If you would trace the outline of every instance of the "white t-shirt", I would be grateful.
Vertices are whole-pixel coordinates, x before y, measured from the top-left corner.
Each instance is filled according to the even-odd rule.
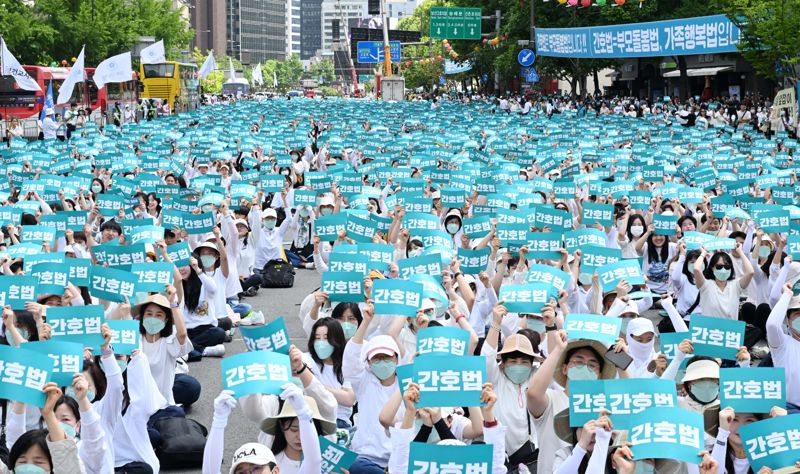
[[[702,314],[704,315],[728,319],[738,320],[739,298],[742,291],[738,278],[733,280],[728,280],[724,289],[720,289],[715,281],[706,279],[702,287],[700,287],[700,304],[702,308]]]
[[[180,345],[173,330],[173,335],[166,338],[160,338],[153,343],[146,341],[144,337],[141,338],[142,348],[148,359],[152,376],[160,392],[170,405],[175,405],[172,388],[173,389],[175,374],[176,362],[177,358],[188,354],[193,350],[193,346],[191,342],[187,337],[184,345]]]
[[[800,387],[800,341],[795,340],[791,335],[786,334],[782,334],[783,339],[778,349],[770,346],[774,367],[784,367],[787,387]],[[800,405],[800,390],[787,390],[786,395],[786,401],[796,405]]]
[[[314,376],[317,377],[324,386],[339,389],[345,388],[353,390],[349,381],[339,382],[336,376],[333,365],[323,364],[321,372],[318,364],[314,361],[309,353],[304,353],[303,356],[305,362],[311,370]],[[353,408],[340,405],[337,405],[337,419],[345,420],[349,422],[353,412]]]
[[[299,473],[302,461],[295,461],[290,459],[286,456],[284,451],[282,451],[275,455],[276,462],[282,474],[295,474]]]
[[[537,472],[548,473],[553,472],[553,466],[555,458],[555,453],[560,449],[570,445],[564,442],[556,435],[554,427],[554,420],[556,415],[569,407],[569,400],[564,391],[548,388],[546,392],[548,399],[548,404],[545,410],[539,418],[533,418],[533,423],[535,427],[538,441],[539,456],[537,466]]]

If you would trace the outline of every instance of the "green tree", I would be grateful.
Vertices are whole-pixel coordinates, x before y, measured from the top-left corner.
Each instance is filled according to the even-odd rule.
[[[759,74],[773,79],[777,78],[777,70],[794,82],[798,80],[796,65],[800,62],[800,37],[797,33],[800,29],[800,0],[760,0],[755,2],[739,0],[717,0],[718,5],[741,30],[740,52]]]
[[[329,84],[336,80],[336,76],[335,78],[334,64],[332,60],[326,58],[319,62],[317,62],[311,65],[304,75],[305,78],[318,80],[322,84]]]
[[[209,74],[201,83],[204,92],[214,94],[222,92],[222,87],[226,80],[226,73],[229,67],[229,60],[232,61],[235,69],[241,71],[243,68],[242,64],[236,59],[220,53],[215,55],[215,62],[218,68]],[[199,48],[195,48],[191,53],[192,62],[198,65],[202,65],[208,56],[208,55],[202,52]],[[249,77],[246,73],[245,77]]]
[[[9,49],[22,64],[37,64],[55,59],[49,52],[58,33],[50,25],[44,24],[44,20],[30,5],[19,0],[4,0],[3,6],[0,10],[0,29]]]

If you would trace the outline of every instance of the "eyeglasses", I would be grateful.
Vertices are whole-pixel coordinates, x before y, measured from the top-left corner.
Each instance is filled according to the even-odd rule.
[[[730,270],[731,268],[731,266],[727,265],[715,265],[715,267],[714,268],[718,270],[725,269]]]

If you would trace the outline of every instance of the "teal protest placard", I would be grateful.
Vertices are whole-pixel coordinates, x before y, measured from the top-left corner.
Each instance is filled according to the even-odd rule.
[[[592,274],[597,271],[602,267],[608,264],[618,262],[622,260],[621,249],[615,248],[608,248],[604,246],[588,245],[582,248],[580,267],[581,273]]]
[[[475,250],[471,250],[462,248],[458,248],[457,253],[457,258],[459,262],[461,271],[466,274],[475,275],[487,269],[489,263],[491,250],[490,248],[486,247],[486,248]]]
[[[541,283],[529,283],[518,285],[505,285],[501,286],[498,300],[503,301],[508,311],[525,314],[540,313],[543,306],[548,302],[551,295],[551,286]]]
[[[738,350],[743,345],[746,322],[692,314],[689,330],[695,355],[718,357],[729,360],[735,360]]]
[[[469,348],[470,333],[466,330],[460,328],[448,327],[427,327],[422,329],[418,332],[416,348],[417,356],[432,354],[435,355],[442,355],[465,356]]]
[[[269,174],[265,175],[261,175],[259,181],[259,187],[266,193],[275,193],[280,192],[285,187],[287,183],[286,179],[283,175],[277,174]]]
[[[567,285],[571,279],[570,275],[562,270],[547,265],[537,264],[531,264],[526,275],[526,283],[538,283],[550,286],[550,296],[557,296],[559,290],[566,289]]]
[[[679,351],[678,347],[683,340],[691,340],[691,336],[689,332],[676,332],[672,333],[660,333],[659,337],[660,343],[660,352],[667,356],[670,361],[674,358]]]
[[[214,213],[210,212],[197,214],[185,213],[183,217],[183,227],[189,235],[197,235],[211,232],[212,229],[215,224]]]
[[[91,259],[85,258],[71,258],[65,260],[64,265],[68,268],[69,274],[69,282],[76,286],[89,286],[91,282],[91,270],[92,264]]]
[[[318,218],[314,222],[314,232],[319,236],[322,241],[333,241],[337,240],[339,232],[346,229],[347,221],[347,215],[341,213],[331,214],[331,215]]]
[[[486,380],[486,362],[484,356],[427,355],[415,358],[413,366],[414,381],[420,386],[420,398],[417,407],[430,407],[459,406],[476,407],[481,405],[480,398],[483,384]]]
[[[762,230],[766,233],[780,233],[789,232],[790,220],[790,214],[788,210],[779,209],[781,210],[775,210],[758,213],[757,220]]]
[[[154,244],[158,241],[164,239],[164,228],[159,226],[151,225],[141,226],[136,228],[130,233],[126,233],[126,239],[130,236],[130,243],[133,244]]]
[[[796,262],[800,257],[800,235],[797,234],[793,235],[789,235],[788,239],[788,243],[786,248],[786,252],[790,254]]]
[[[347,302],[359,302],[364,301],[363,276],[356,272],[328,272],[323,273],[321,291],[328,293],[330,301]]]
[[[424,274],[429,275],[441,281],[442,271],[443,271],[441,254],[436,253],[435,254],[423,255],[416,257],[408,258],[399,260],[398,265],[400,277],[406,279],[415,274]]]
[[[95,205],[101,215],[105,217],[113,217],[117,215],[120,209],[124,209],[124,196],[105,193],[98,195],[95,201]]]
[[[473,238],[480,237],[485,235],[490,232],[492,228],[491,219],[488,215],[484,215],[471,218],[465,218],[462,222],[462,232]]]
[[[166,285],[173,283],[174,273],[174,264],[165,262],[147,262],[145,263],[136,263],[131,265],[130,272],[138,277],[136,289],[139,292],[164,292]]]
[[[611,204],[602,204],[587,202],[582,204],[582,225],[589,226],[598,223],[604,227],[609,227],[613,223],[614,211],[614,206]]]
[[[410,317],[414,317],[421,306],[424,285],[404,280],[390,279],[378,279],[373,282],[372,298],[376,315],[400,315]]]
[[[166,228],[174,229],[175,228],[182,229],[184,226],[184,217],[187,213],[179,210],[173,209],[163,209],[161,215],[162,219],[161,224]]]
[[[408,474],[461,473],[493,473],[493,446],[485,444],[475,444],[460,446],[440,445],[429,443],[412,442],[410,449],[408,463]]]
[[[69,267],[62,263],[49,262],[36,264],[31,270],[30,275],[37,278],[39,287],[38,290],[40,294],[63,294],[64,289],[69,281]]]
[[[632,285],[641,285],[645,284],[641,269],[641,265],[638,259],[623,259],[613,263],[608,263],[597,269],[603,291],[605,293],[612,291],[621,280],[625,280]]]
[[[177,267],[188,266],[191,256],[191,250],[187,241],[183,241],[167,246],[167,253],[172,263]]]
[[[334,252],[330,254],[328,264],[328,270],[334,272],[357,272],[364,276],[366,276],[370,268],[369,263],[369,258],[364,255]],[[334,246],[334,251],[337,249]]]
[[[632,208],[638,210],[647,210],[650,206],[650,202],[652,198],[652,193],[649,191],[640,191],[632,191],[628,193],[629,202]]]
[[[51,327],[51,333],[53,340],[67,341],[79,343],[86,347],[99,348],[103,342],[101,327],[105,321],[103,305],[88,305],[86,306],[77,306],[55,307],[48,308],[47,315],[47,320]]]
[[[52,248],[55,242],[57,231],[54,227],[50,227],[42,225],[25,225],[21,227],[20,241],[35,244],[41,244],[46,241]]]
[[[671,236],[677,234],[677,216],[673,214],[674,215],[654,214],[652,222],[655,228],[654,235],[660,235]]]
[[[739,426],[739,433],[744,445],[751,469],[755,472],[760,472],[764,465],[774,470],[793,467],[800,458],[800,423],[800,414],[785,415]]]
[[[685,409],[673,408],[650,408],[639,414],[631,421],[628,433],[628,441],[633,444],[632,449],[635,460],[648,459],[673,459],[696,465],[700,459],[699,453],[704,449],[704,426],[702,414]]]
[[[91,281],[91,294],[99,299],[103,299],[114,302],[123,302],[127,296],[129,301],[133,301],[133,297],[136,289],[137,276],[129,272],[117,269],[98,266],[92,266],[91,271],[92,276]]]
[[[61,386],[71,386],[73,382],[73,378],[74,374],[83,372],[84,347],[81,343],[56,340],[28,342],[21,345],[22,349],[30,350],[49,357],[53,362],[53,367],[51,373],[51,380]]]
[[[111,331],[112,336],[110,342],[115,354],[121,354],[130,355],[133,351],[140,348],[140,343],[139,320],[107,320],[106,323]],[[95,356],[102,355],[98,347],[92,351]]]
[[[716,251],[731,250],[735,248],[737,243],[736,239],[726,238],[717,238],[709,236],[710,238],[703,245],[707,251],[711,253]]]
[[[751,413],[769,413],[773,406],[785,407],[786,403],[786,386],[785,367],[761,367],[751,368],[720,368],[720,407],[732,407],[736,412]]]
[[[0,276],[0,308],[9,304],[13,310],[24,310],[27,302],[36,300],[35,296],[39,294],[38,287],[38,278],[34,276]]]
[[[607,238],[604,232],[595,228],[584,228],[566,232],[564,235],[564,246],[569,254],[573,254],[578,249],[583,249],[587,246],[597,246],[605,249],[607,245]]]
[[[366,243],[371,243],[377,229],[375,225],[368,219],[361,218],[352,214],[347,216],[346,226],[347,236],[357,242]]]
[[[614,429],[626,430],[634,420],[637,415],[647,409],[657,407],[678,407],[678,402],[675,381],[650,378],[646,379],[635,379],[593,380],[574,380],[569,382],[570,414],[570,427],[582,427],[587,421],[595,419],[600,415],[602,410],[607,410],[611,412],[609,416],[614,420]]]
[[[126,219],[122,221],[121,225],[123,233],[126,237],[127,242],[130,238],[130,237],[139,227],[148,226],[153,224],[153,218],[144,218],[142,219]]]
[[[414,381],[413,376],[413,364],[406,364],[404,365],[398,365],[396,371],[396,375],[398,380],[398,384],[401,388],[402,391],[405,391],[408,387]]]
[[[279,395],[283,391],[281,387],[285,384],[291,382],[292,373],[290,360],[288,355],[276,352],[258,351],[237,354],[224,358],[221,362],[221,369],[224,389],[233,391],[236,398],[251,394],[266,394]]]
[[[267,325],[248,327],[244,326],[240,328],[244,343],[248,351],[265,351],[269,352],[273,351],[288,354],[290,346],[290,341],[288,331],[283,317],[279,317]]]
[[[320,474],[340,474],[350,467],[355,461],[358,456],[356,453],[336,443],[330,441],[324,436],[320,436],[319,439],[322,461]]]
[[[528,232],[528,242],[529,254],[532,258],[543,259],[558,260],[562,257],[560,250],[563,246],[563,235],[559,232]]]
[[[297,206],[303,205],[312,206],[312,207],[316,205],[317,192],[309,190],[297,189],[294,192],[294,204]]]
[[[423,240],[423,244],[424,248],[437,247],[451,248],[453,245],[452,237],[443,230],[421,230],[417,232],[416,236]]]
[[[58,235],[63,235],[65,230],[82,231],[84,226],[87,222],[87,213],[82,211],[60,211],[54,214],[42,215],[40,219],[40,224],[56,228]]]
[[[566,317],[564,324],[564,328],[567,332],[569,340],[584,339],[597,340],[608,346],[613,345],[620,336],[622,322],[620,318],[591,314],[570,313]]]
[[[439,218],[431,214],[415,213],[407,213],[403,218],[403,228],[408,229],[411,235],[414,235],[415,231],[422,229],[433,230],[440,229],[440,225]]]
[[[357,254],[368,257],[368,269],[373,270],[385,271],[389,269],[389,265],[393,262],[394,256],[394,248],[389,244],[363,243],[357,245]]]
[[[571,215],[565,211],[545,206],[536,206],[536,209],[534,219],[534,226],[538,228],[548,228],[553,231],[566,231],[572,229],[572,222]]]
[[[146,248],[145,244],[120,245],[115,241],[113,242],[99,245],[94,248],[94,255],[96,260],[100,263],[104,263],[111,267],[118,267],[128,270],[133,263],[144,263],[147,259]]]
[[[51,375],[53,367],[53,361],[47,355],[21,348],[4,345],[0,345],[0,390],[0,398],[26,403],[40,408],[44,406],[45,395],[42,390],[45,384],[51,381]]]

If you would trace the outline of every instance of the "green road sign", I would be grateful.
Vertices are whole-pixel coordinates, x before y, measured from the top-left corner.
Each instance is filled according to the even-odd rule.
[[[477,40],[481,39],[481,8],[464,8],[434,7],[430,9],[430,35],[432,38],[463,39],[470,39]]]

